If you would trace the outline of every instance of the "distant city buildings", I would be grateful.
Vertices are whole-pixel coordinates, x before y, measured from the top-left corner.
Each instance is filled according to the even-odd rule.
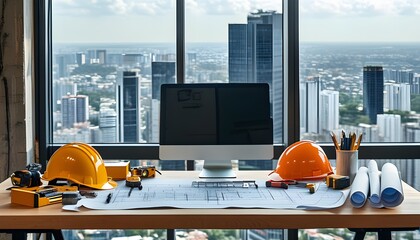
[[[371,124],[377,124],[377,115],[384,113],[383,109],[384,105],[384,94],[383,96],[384,89],[384,85],[383,66],[364,66],[363,69],[363,109],[366,114],[369,118]]]

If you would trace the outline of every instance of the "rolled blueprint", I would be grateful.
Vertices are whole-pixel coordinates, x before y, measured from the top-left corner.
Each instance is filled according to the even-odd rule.
[[[364,167],[360,167],[351,186],[350,200],[353,207],[360,208],[364,205],[368,196],[369,189],[369,185],[368,168]]]
[[[378,169],[377,162],[374,160],[370,160],[368,164],[369,187],[370,188],[369,201],[369,202],[372,207],[378,208],[382,208],[383,206],[381,202],[380,194],[381,190],[380,173]]]
[[[381,201],[384,207],[395,207],[399,205],[403,202],[404,198],[401,180],[397,167],[391,163],[385,163],[382,168],[381,179]]]

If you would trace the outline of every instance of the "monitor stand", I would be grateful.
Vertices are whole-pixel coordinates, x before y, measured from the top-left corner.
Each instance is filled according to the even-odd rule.
[[[200,178],[236,178],[236,175],[232,168],[232,164],[231,160],[205,160],[204,163],[203,168],[199,175]]]

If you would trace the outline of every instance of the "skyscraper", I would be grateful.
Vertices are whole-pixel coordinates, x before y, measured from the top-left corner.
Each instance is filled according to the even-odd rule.
[[[132,70],[128,71],[124,71],[120,74],[117,95],[118,93],[118,111],[120,131],[119,132],[119,142],[142,142],[141,130],[142,124],[141,118],[140,85],[140,79],[141,79],[139,70]]]
[[[389,110],[410,111],[411,109],[411,103],[410,98],[411,100],[410,85],[407,83],[396,83],[392,81],[389,81],[384,84],[384,109]]]
[[[259,10],[258,12],[249,14],[247,20],[247,24],[229,24],[229,44],[228,56],[229,80],[230,83],[242,82],[255,83],[268,83],[270,86],[270,98],[273,106],[274,138],[274,142],[281,142],[283,133],[283,87],[282,64],[282,14],[271,11],[265,11]]]
[[[175,76],[175,62],[152,62],[152,99],[155,99],[160,100],[160,88],[161,84],[170,83],[176,83]]]
[[[319,119],[320,115],[320,77],[315,77],[311,76],[306,79],[301,85],[301,98],[300,105],[302,122],[301,127],[303,132],[308,133],[320,133],[319,127],[320,123]]]
[[[152,129],[152,135],[150,141],[153,142],[159,142],[159,119],[160,101],[160,88],[162,84],[171,83],[176,83],[175,74],[175,62],[152,62],[152,116],[150,120],[149,125]],[[185,170],[185,161],[173,160],[166,160],[160,162],[162,170]]]
[[[339,128],[339,92],[330,90],[322,90],[320,94],[320,133],[324,135],[328,135],[331,131]]]
[[[384,93],[383,95],[384,87],[384,79],[383,70],[382,66],[365,66],[363,69],[363,107],[364,113],[368,115],[371,124],[377,124],[377,114],[383,114],[384,100]]]
[[[88,96],[82,95],[68,95],[62,97],[61,102],[62,124],[62,128],[73,128],[75,123],[86,123],[89,119],[89,100]]]
[[[149,142],[159,142],[159,120],[160,88],[162,84],[171,83],[176,83],[175,74],[175,62],[152,62],[152,107],[151,112],[152,110],[150,121],[147,127],[151,128],[151,134]]]

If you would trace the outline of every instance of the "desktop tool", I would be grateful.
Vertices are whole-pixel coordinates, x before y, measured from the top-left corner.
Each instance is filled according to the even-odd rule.
[[[273,124],[271,116],[271,110],[269,85],[264,83],[231,83],[203,84],[162,84],[161,89],[160,134],[160,141],[159,154],[160,160],[205,160],[202,173],[198,177],[205,178],[235,178],[235,174],[232,168],[231,160],[265,160],[273,158]]]

